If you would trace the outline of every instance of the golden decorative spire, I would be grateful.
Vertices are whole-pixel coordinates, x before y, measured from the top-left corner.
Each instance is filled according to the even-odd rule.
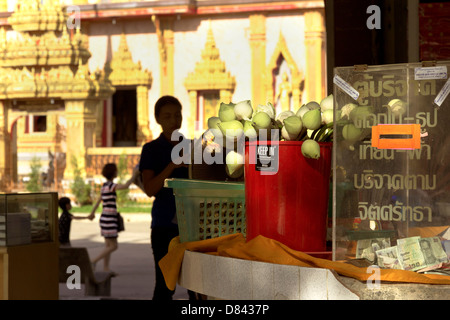
[[[202,60],[196,63],[195,70],[186,77],[185,85],[188,90],[205,90],[209,89],[220,90],[234,90],[235,86],[235,78],[226,71],[225,63],[220,58],[220,53],[216,45],[211,25],[208,30],[206,44],[201,54]]]
[[[109,78],[114,86],[121,85],[142,85],[150,87],[152,83],[152,77],[151,73],[147,70],[142,69],[140,61],[137,63],[133,62],[131,53],[128,47],[125,34],[122,32],[118,49],[114,54],[112,59],[109,63],[109,65],[105,66],[105,70],[109,68],[111,69],[111,74],[110,72]]]

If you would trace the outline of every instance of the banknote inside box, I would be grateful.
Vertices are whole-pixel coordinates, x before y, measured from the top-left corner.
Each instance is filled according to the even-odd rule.
[[[450,61],[440,61],[428,64],[416,63],[375,66],[361,66],[341,67],[334,70],[334,94],[335,112],[333,154],[333,260],[366,259],[382,268],[390,268],[432,273],[449,273],[450,239],[450,136],[448,132],[450,125]]]

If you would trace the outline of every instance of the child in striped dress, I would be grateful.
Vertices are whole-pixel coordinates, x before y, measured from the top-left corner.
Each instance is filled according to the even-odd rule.
[[[136,167],[133,171],[132,177],[124,184],[117,184],[112,181],[117,177],[117,166],[113,162],[105,165],[102,171],[102,175],[108,180],[102,185],[101,194],[89,217],[93,219],[96,211],[101,201],[103,202],[103,209],[100,218],[101,235],[105,238],[105,248],[96,258],[91,261],[94,267],[99,260],[104,259],[104,266],[103,270],[106,271],[111,272],[109,265],[111,253],[118,248],[118,244],[117,240],[118,236],[118,214],[116,202],[116,190],[127,189],[134,181],[139,172]]]

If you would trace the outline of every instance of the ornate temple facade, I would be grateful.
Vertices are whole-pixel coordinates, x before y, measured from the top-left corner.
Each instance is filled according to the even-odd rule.
[[[138,162],[142,144],[159,136],[160,128],[154,117],[154,104],[159,97],[167,94],[176,96],[183,104],[183,122],[181,130],[189,139],[199,135],[206,129],[206,121],[210,116],[217,115],[220,102],[251,100],[254,106],[271,101],[278,110],[297,110],[302,104],[312,100],[319,101],[326,95],[325,1],[211,0],[111,1],[82,0],[0,0],[0,159],[0,186],[2,190],[12,189],[29,175],[31,159],[40,158],[43,170],[49,172],[49,188],[71,179],[74,164],[80,166],[87,178],[97,178],[104,163],[118,160],[121,155],[126,155],[130,170]]]

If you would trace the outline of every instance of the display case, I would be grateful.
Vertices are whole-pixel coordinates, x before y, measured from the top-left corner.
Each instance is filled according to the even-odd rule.
[[[448,132],[450,121],[450,98],[449,61],[440,62],[373,66],[356,66],[336,68],[334,79],[335,121],[334,126],[333,163],[333,260],[365,259],[383,268],[392,268],[424,272],[445,272],[448,266],[450,230],[450,168],[448,160],[450,156],[450,136]]]
[[[0,194],[0,246],[9,246],[43,242],[48,242],[55,241],[55,227],[56,222],[54,217],[57,217],[57,193],[32,193],[28,194],[17,193],[15,194]]]
[[[58,205],[58,193],[12,193],[10,194],[0,194],[0,300],[58,299],[59,294],[58,275]]]

